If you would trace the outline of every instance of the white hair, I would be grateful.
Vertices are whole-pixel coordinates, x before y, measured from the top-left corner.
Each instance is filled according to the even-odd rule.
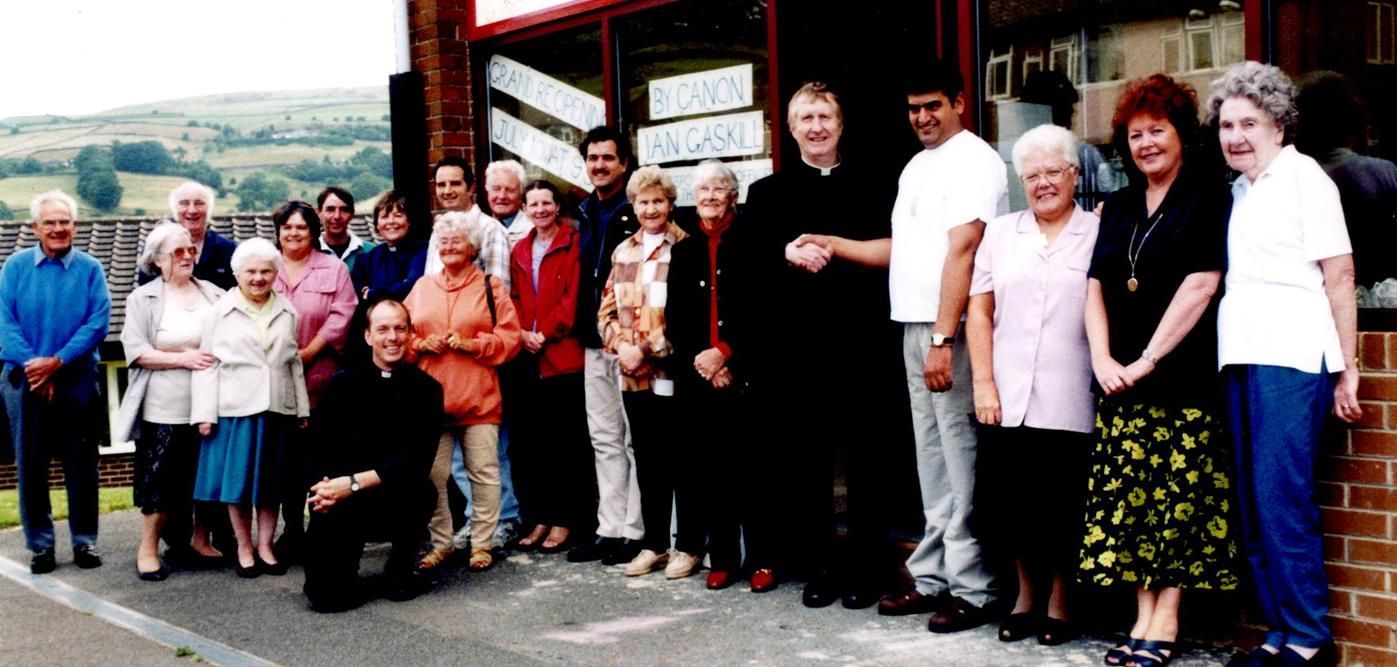
[[[159,223],[147,234],[144,247],[138,259],[137,266],[146,273],[155,274],[159,272],[155,262],[162,249],[170,239],[181,237],[192,245],[193,241],[187,229],[180,225],[168,220],[164,220]]]
[[[501,160],[489,163],[486,168],[484,174],[484,179],[488,186],[488,181],[492,175],[506,173],[516,176],[520,190],[525,185],[527,177],[526,171],[522,164],[515,160]]]
[[[438,214],[435,219],[430,242],[433,247],[439,247],[439,239],[446,234],[460,232],[465,234],[467,240],[478,253],[482,245],[482,238],[485,232],[484,225],[477,215],[471,215],[465,212],[454,211]]]
[[[240,273],[249,261],[256,260],[270,261],[275,269],[279,271],[281,267],[282,257],[281,253],[271,242],[259,237],[253,237],[239,243],[230,260],[230,266],[235,274]]]
[[[171,212],[177,219],[179,215],[178,204],[182,194],[192,190],[197,191],[200,197],[205,203],[208,217],[212,217],[215,207],[216,194],[213,189],[198,182],[190,180],[182,183],[171,191],[168,198],[168,204]]]
[[[76,202],[71,196],[60,190],[52,190],[38,195],[31,200],[30,208],[31,222],[37,222],[41,216],[41,210],[45,204],[56,202],[65,206],[69,213],[70,217],[76,220],[78,216],[78,207]]]
[[[1044,155],[1060,157],[1073,167],[1081,167],[1077,150],[1078,140],[1070,131],[1057,125],[1044,124],[1033,128],[1024,133],[1015,143],[1012,150],[1012,160],[1016,172],[1022,176],[1024,162],[1029,156]]]
[[[721,182],[729,191],[728,207],[734,206],[738,198],[740,184],[734,171],[725,162],[715,159],[708,159],[698,164],[692,175],[692,181],[696,189],[700,185],[716,180]]]

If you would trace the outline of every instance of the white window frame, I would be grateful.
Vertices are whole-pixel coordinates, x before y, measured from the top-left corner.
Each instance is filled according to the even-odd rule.
[[[1022,77],[1025,82],[1028,78],[1029,74],[1033,71],[1042,71],[1044,68],[1044,61],[1043,50],[1040,48],[1025,49],[1024,58],[1022,65]]]
[[[1006,52],[1000,52],[992,48],[985,65],[985,91],[987,100],[1005,100],[1011,98],[1012,90],[1011,75],[1013,71],[1013,47],[1009,46]],[[998,81],[1000,77],[996,75],[996,70],[1002,68],[1002,82]]]
[[[1066,74],[1074,86],[1080,84],[1081,75],[1079,71],[1080,57],[1080,42],[1077,34],[1072,34],[1064,37],[1053,37],[1050,42],[1048,61],[1048,69],[1056,71],[1059,57],[1066,53]]]
[[[1376,36],[1376,42],[1365,44],[1366,61],[1371,64],[1397,64],[1397,4],[1390,2],[1368,2]]]

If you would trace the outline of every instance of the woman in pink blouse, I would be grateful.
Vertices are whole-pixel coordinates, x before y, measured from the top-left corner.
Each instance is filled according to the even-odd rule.
[[[306,201],[290,201],[279,207],[273,214],[277,245],[282,255],[282,263],[272,288],[276,293],[287,298],[298,314],[297,343],[304,368],[310,405],[314,408],[326,384],[340,366],[340,355],[347,340],[349,323],[357,304],[357,298],[346,266],[343,262],[320,250],[321,222],[314,208]],[[310,482],[303,472],[304,460],[299,438],[286,451],[282,508],[285,527],[277,552],[283,563],[297,560],[303,533],[304,502]]]
[[[1098,231],[1098,218],[1073,202],[1079,168],[1076,138],[1065,128],[1044,124],[1025,133],[1013,147],[1013,161],[1030,206],[989,222],[976,256],[966,323],[976,416],[988,428],[981,449],[981,469],[988,473],[985,498],[993,497],[1000,517],[986,524],[1000,526],[999,543],[1016,562],[1020,590],[1012,612],[999,627],[1001,641],[1015,641],[1036,635],[1040,644],[1057,645],[1073,637],[1065,597],[1075,563],[1088,449],[1095,416],[1095,400],[1091,392],[1092,366],[1084,322],[1087,276]]]

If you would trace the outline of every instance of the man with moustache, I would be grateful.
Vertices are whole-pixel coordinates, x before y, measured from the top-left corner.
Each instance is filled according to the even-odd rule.
[[[76,201],[57,189],[36,196],[31,204],[31,228],[39,244],[13,253],[0,270],[0,359],[4,359],[0,390],[7,410],[18,475],[20,515],[27,546],[32,553],[30,572],[43,575],[56,569],[55,536],[49,497],[49,464],[52,457],[61,459],[69,505],[69,522],[74,561],[82,569],[101,567],[102,561],[96,547],[98,524],[97,442],[91,424],[102,423],[96,349],[108,332],[111,301],[102,266],[95,258],[73,247],[77,213]]]
[[[355,584],[365,542],[386,535],[392,546],[385,570],[385,598],[396,601],[410,600],[425,590],[425,581],[414,567],[418,547],[435,502],[435,491],[429,477],[442,421],[442,388],[438,382],[404,359],[411,336],[410,315],[401,303],[392,299],[373,302],[366,311],[368,323],[363,335],[372,352],[370,362],[343,369],[331,379],[316,409],[316,420],[322,425],[311,460],[311,474],[322,478],[309,488],[312,514],[307,534],[306,581],[304,587],[312,609],[321,612],[343,611],[361,603],[364,597]]]
[[[779,461],[794,467],[790,475],[774,480],[767,501],[754,501],[780,517],[788,517],[790,551],[781,565],[782,576],[807,580],[802,602],[809,607],[826,607],[838,599],[850,610],[874,605],[895,577],[882,498],[885,481],[878,465],[886,446],[882,425],[896,419],[885,396],[876,390],[897,378],[896,361],[891,351],[894,332],[887,323],[886,270],[844,262],[826,266],[831,255],[819,245],[795,243],[806,232],[854,239],[885,238],[893,191],[864,166],[845,163],[838,149],[845,122],[837,94],[821,81],[799,87],[789,101],[786,123],[799,149],[799,160],[786,161],[781,170],[752,184],[746,201],[749,224],[760,236],[763,280],[779,298],[769,301],[765,330],[784,333],[765,337],[768,348],[755,355],[753,389],[772,432],[761,439],[769,449],[755,451],[745,465],[772,471]],[[836,460],[843,454],[848,506],[846,539],[842,546],[835,540],[834,495]],[[777,587],[776,572],[758,569],[751,575],[751,591],[764,592]],[[832,355],[830,351],[858,345],[866,351]]]
[[[599,126],[589,131],[579,146],[593,190],[581,206],[579,220],[581,264],[574,331],[584,347],[584,386],[588,426],[593,445],[599,495],[596,540],[580,544],[569,551],[566,559],[572,562],[600,561],[608,566],[628,562],[640,551],[639,542],[644,536],[634,456],[628,437],[628,426],[622,405],[618,357],[605,352],[596,326],[601,294],[611,270],[611,255],[619,243],[639,230],[639,223],[625,194],[626,178],[632,155],[628,136],[614,128]]]
[[[216,194],[212,189],[194,181],[186,181],[171,191],[168,198],[169,207],[176,221],[188,230],[198,253],[198,257],[193,274],[195,278],[208,281],[225,290],[234,288],[238,284],[229,264],[237,243],[208,229],[208,222],[213,213]],[[138,273],[138,284],[144,284],[158,277],[158,274],[148,274],[142,271]]]
[[[344,262],[352,272],[356,258],[374,248],[374,243],[365,241],[349,230],[349,224],[355,214],[355,201],[353,195],[345,189],[335,186],[328,186],[317,197],[318,214],[324,227],[321,239],[324,250]]]
[[[903,353],[914,432],[919,480],[926,524],[924,536],[906,564],[916,586],[908,592],[881,600],[878,612],[889,616],[932,612],[927,629],[940,634],[967,630],[988,622],[997,597],[993,577],[983,562],[979,541],[969,528],[975,492],[976,434],[972,420],[974,411],[968,353],[959,329],[966,308],[974,258],[987,221],[1007,212],[1007,171],[996,151],[961,125],[965,104],[960,71],[942,62],[911,75],[905,88],[909,123],[924,148],[903,168],[892,216],[892,237],[865,242],[835,237],[814,240],[837,257],[868,265],[889,265],[891,318],[903,324]]]

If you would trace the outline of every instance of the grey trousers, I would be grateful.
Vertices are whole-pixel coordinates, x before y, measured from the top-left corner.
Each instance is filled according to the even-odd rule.
[[[995,599],[993,576],[984,565],[979,542],[969,529],[975,489],[977,440],[973,419],[973,399],[968,350],[962,340],[953,345],[952,388],[945,392],[933,392],[927,388],[924,377],[924,367],[929,349],[933,327],[932,323],[906,323],[904,327],[903,353],[915,437],[918,472],[925,522],[925,534],[906,564],[919,592],[930,596],[947,592],[981,608]]]
[[[638,540],[644,537],[644,532],[634,454],[620,388],[620,372],[617,357],[601,350],[588,348],[584,350],[584,388],[588,428],[593,447],[599,496],[597,511],[597,536]]]

